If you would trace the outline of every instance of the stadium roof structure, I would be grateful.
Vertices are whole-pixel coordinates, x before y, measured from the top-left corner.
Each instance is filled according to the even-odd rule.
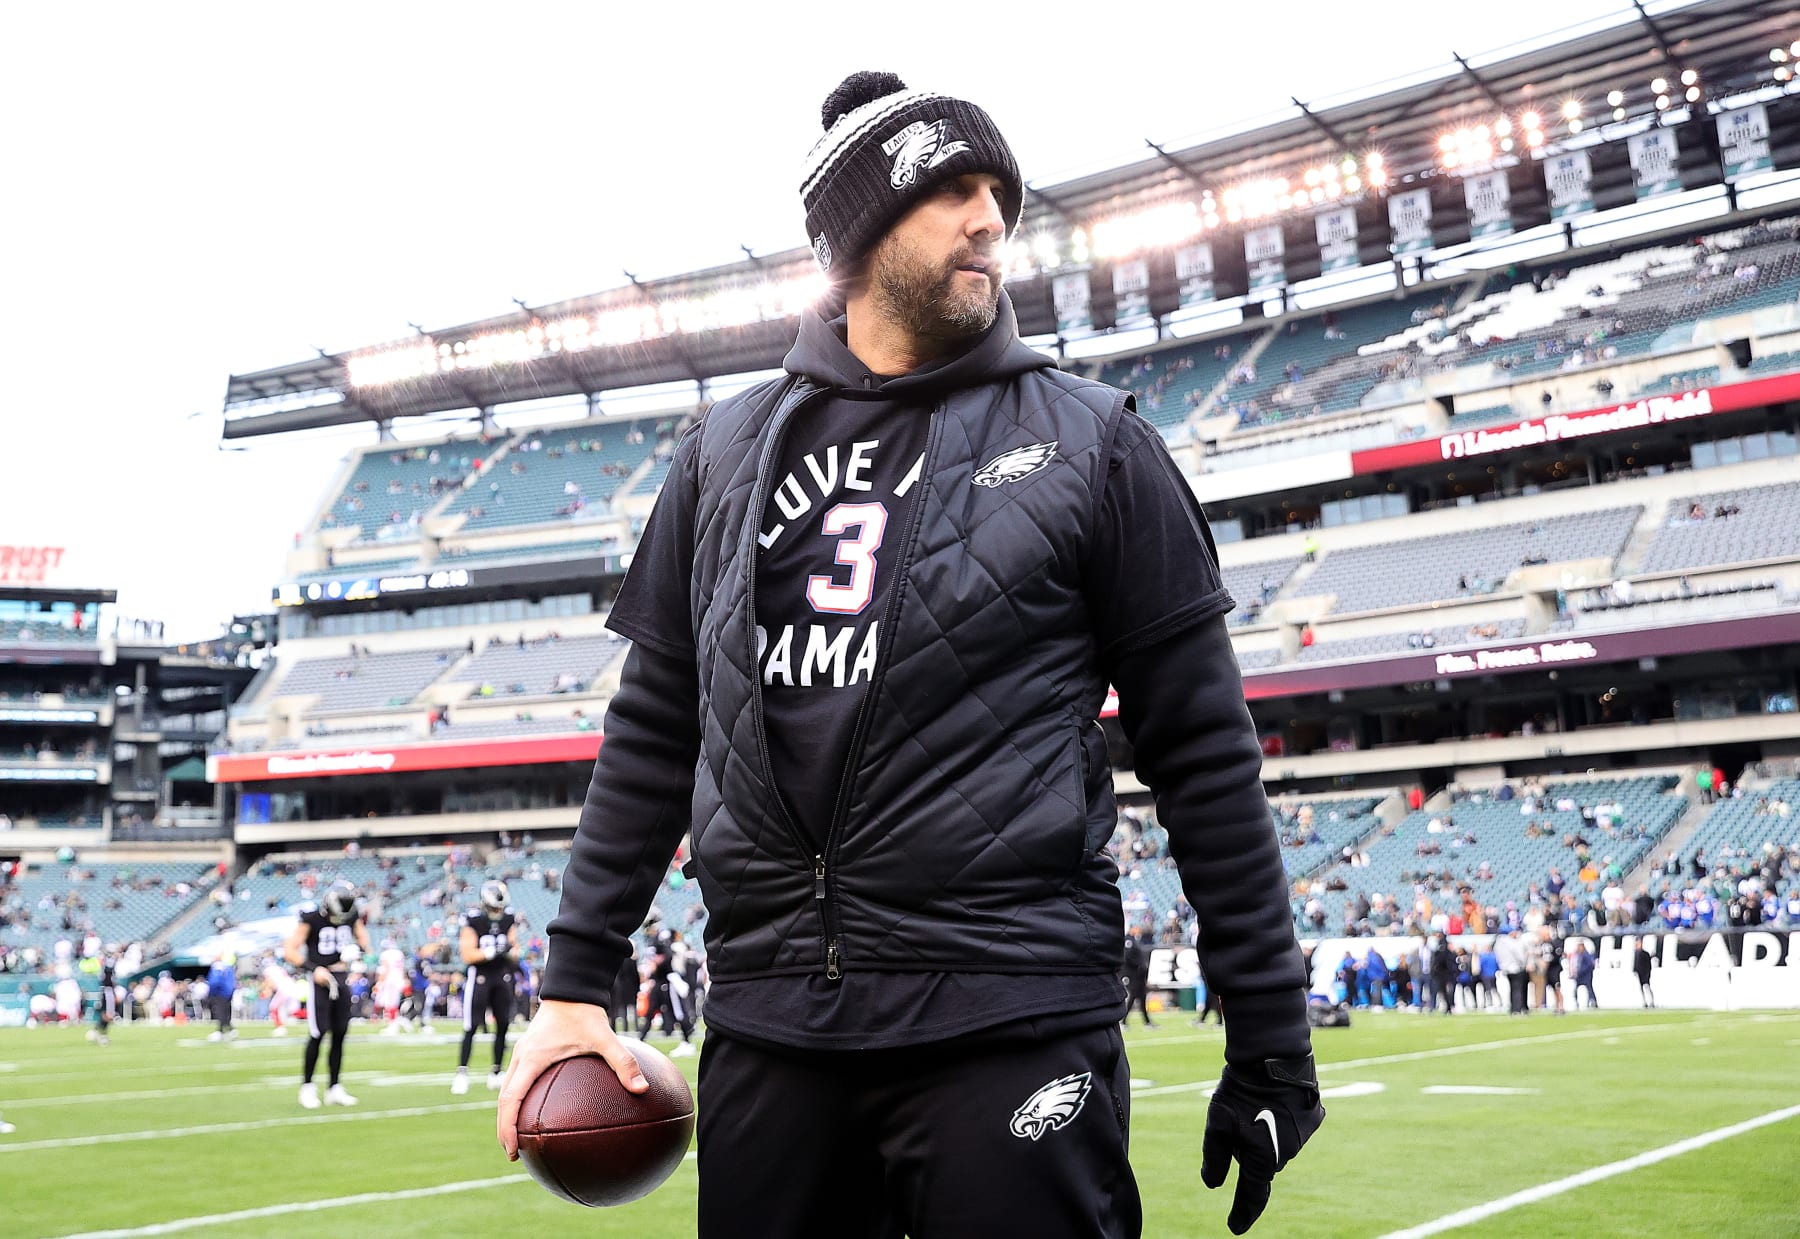
[[[1457,175],[1439,160],[1443,134],[1526,109],[1544,111],[1548,132],[1566,100],[1585,100],[1591,109],[1618,91],[1634,125],[1660,125],[1668,98],[1653,109],[1649,83],[1696,74],[1707,102],[1771,87],[1771,52],[1800,36],[1800,0],[1709,0],[1675,6],[1631,0],[1633,10],[1547,46],[1468,58],[1452,51],[1452,68],[1341,102],[1294,102],[1293,113],[1174,150],[1145,141],[1151,153],[1135,163],[1052,185],[1029,187],[1020,238],[1090,226],[1098,221],[1320,165],[1353,159],[1370,177],[1368,190],[1422,187]],[[523,305],[487,320],[423,332],[412,340],[336,354],[230,378],[224,403],[224,439],[467,410],[551,397],[588,396],[638,386],[750,372],[777,367],[793,337],[792,317],[826,290],[809,249],[799,248],[657,280],[639,280],[590,296],[544,306]],[[1025,335],[1054,331],[1045,272],[1027,272],[1009,281]]]

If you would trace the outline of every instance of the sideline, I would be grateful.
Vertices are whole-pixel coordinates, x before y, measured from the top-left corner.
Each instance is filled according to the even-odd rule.
[[[148,1140],[258,1130],[290,1126],[413,1117],[425,1115],[494,1108],[495,1102],[491,1099],[480,1102],[379,1110],[360,1110],[338,1114],[299,1115],[280,1118],[222,1123],[171,1129],[146,1130],[20,1142],[0,1142],[0,1155],[39,1150],[134,1142]]]
[[[1606,1036],[1612,1036],[1692,1026],[1684,1022],[1645,1024],[1634,1026],[1575,1030],[1538,1036],[1520,1037],[1489,1041],[1477,1041],[1425,1050],[1315,1064],[1319,1073],[1454,1056],[1522,1045],[1530,1045]],[[1181,1094],[1216,1088],[1220,1080],[1214,1079],[1135,1090],[1130,1094],[1134,1101],[1141,1098]]]
[[[1600,1166],[1447,1215],[1430,1222],[1384,1235],[1380,1239],[1422,1239],[1487,1219],[1501,1213],[1694,1151],[1757,1129],[1800,1116],[1800,1104],[1767,1113],[1739,1123],[1720,1128],[1621,1160]]]

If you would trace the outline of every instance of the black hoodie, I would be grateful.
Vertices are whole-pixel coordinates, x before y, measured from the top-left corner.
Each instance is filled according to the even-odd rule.
[[[895,560],[904,551],[898,535],[920,493],[917,486],[934,402],[945,393],[999,382],[1054,363],[1018,340],[1009,306],[973,345],[902,376],[874,376],[846,346],[847,320],[806,316],[784,368],[833,394],[807,407],[788,429],[762,529],[756,600],[770,760],[791,815],[822,846],[848,754],[856,716],[872,681],[885,601],[893,586]]]
[[[1186,893],[1200,916],[1202,965],[1225,1001],[1228,1060],[1248,1063],[1308,1053],[1303,972],[1289,912],[1280,854],[1259,776],[1262,761],[1222,615],[1230,608],[1200,507],[1153,429],[1127,412],[1109,444],[1093,542],[1081,589],[1100,669],[1120,691],[1122,726],[1136,749],[1138,774],[1154,792]],[[608,712],[606,734],[567,875],[542,992],[547,998],[592,1001],[648,907],[667,861],[693,814],[695,758],[700,746],[692,574],[701,483],[697,434],[684,440],[610,621],[636,643]],[[805,1049],[867,1048],[941,1040],[1052,1012],[1110,1021],[1123,1004],[1115,964],[1110,977],[856,972],[714,980],[707,1020],[720,1029]],[[817,487],[806,451],[838,445],[837,488],[788,522],[812,530],[842,498],[848,448],[834,430],[873,407],[877,430],[853,432],[900,445],[889,460],[872,449],[855,503],[902,504],[910,421],[944,395],[980,400],[969,392],[1050,364],[1018,341],[1011,309],[1003,298],[1000,318],[968,351],[886,382],[864,371],[844,344],[838,325],[808,315],[787,366],[832,393],[793,425],[775,480],[797,469],[802,484]],[[855,609],[863,596],[834,593],[854,585],[862,533],[841,516],[840,533],[807,535],[825,555],[811,572],[830,604]],[[845,698],[854,702],[856,646],[844,640]],[[813,666],[837,667],[829,632],[815,645]],[[880,548],[872,549],[875,579],[864,614],[879,614]],[[756,596],[758,625],[801,621],[768,614],[760,579]],[[797,678],[802,650],[790,647],[786,673]],[[765,645],[757,663],[767,683],[773,649]],[[771,498],[762,532],[782,518]],[[814,465],[829,479],[831,462],[815,454]],[[791,800],[795,790],[779,778],[775,788]],[[790,771],[808,764],[790,753]],[[774,534],[777,557],[788,543]]]

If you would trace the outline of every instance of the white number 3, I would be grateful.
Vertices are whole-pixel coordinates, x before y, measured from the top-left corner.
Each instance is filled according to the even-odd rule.
[[[824,514],[821,533],[826,536],[840,535],[835,562],[851,569],[850,582],[842,585],[835,583],[831,576],[817,575],[809,577],[805,594],[814,611],[855,616],[866,609],[873,597],[876,568],[875,553],[882,544],[888,517],[885,506],[879,503],[839,503]],[[850,528],[857,531],[854,537],[842,537]]]

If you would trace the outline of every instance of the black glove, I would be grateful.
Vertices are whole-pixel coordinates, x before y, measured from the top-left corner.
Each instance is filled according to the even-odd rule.
[[[1269,1199],[1273,1174],[1284,1168],[1325,1119],[1311,1055],[1300,1059],[1264,1059],[1261,1069],[1226,1066],[1209,1107],[1203,1137],[1201,1179],[1208,1189],[1224,1185],[1233,1156],[1239,1162],[1239,1178],[1227,1225],[1233,1234],[1244,1235],[1261,1215]]]

